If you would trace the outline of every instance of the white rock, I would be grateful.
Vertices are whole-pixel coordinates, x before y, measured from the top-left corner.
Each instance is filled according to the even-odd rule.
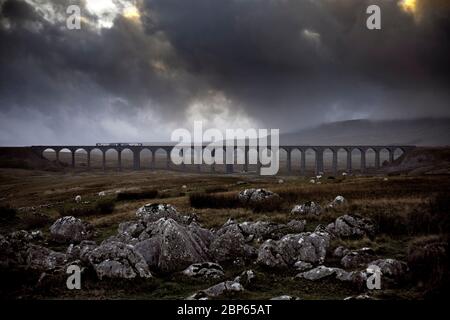
[[[100,197],[102,197],[106,196],[106,192],[104,191],[102,191],[98,193],[99,198]]]
[[[283,179],[279,179],[278,182],[279,184],[283,184],[284,182],[284,180]]]
[[[309,182],[309,183],[314,184],[317,182],[313,179],[312,178]]]
[[[75,202],[80,203],[81,201],[81,196],[79,195],[78,194],[75,198]]]

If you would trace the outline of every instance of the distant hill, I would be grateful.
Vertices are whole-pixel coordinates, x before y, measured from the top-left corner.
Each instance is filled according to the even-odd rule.
[[[411,175],[430,174],[450,174],[450,148],[440,147],[427,148],[425,147],[419,147],[401,156],[384,169],[387,173],[407,173]]]
[[[43,157],[41,157],[35,153],[29,148],[25,147],[0,147],[0,168],[14,168],[27,169],[48,170],[50,171],[59,170],[65,166],[60,162],[50,161]]]
[[[291,133],[282,134],[280,137],[280,144],[327,145],[331,145],[335,144],[340,145],[379,145],[396,144],[426,146],[446,146],[450,145],[450,118],[443,119],[425,119],[403,120],[386,120],[382,121],[360,120],[353,120],[329,123]]]

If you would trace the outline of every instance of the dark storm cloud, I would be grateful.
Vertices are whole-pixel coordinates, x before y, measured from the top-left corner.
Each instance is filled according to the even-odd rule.
[[[0,80],[1,144],[54,143],[90,143],[101,140],[138,140],[167,139],[171,128],[185,125],[185,120],[200,118],[223,118],[222,125],[245,118],[254,123],[287,131],[327,121],[361,117],[380,118],[395,118],[450,115],[448,90],[449,74],[447,59],[449,55],[449,5],[444,1],[417,0],[416,11],[408,13],[399,6],[398,1],[278,0],[151,0],[134,2],[139,10],[139,20],[132,20],[118,14],[111,28],[96,28],[98,17],[83,6],[82,14],[86,19],[81,30],[73,31],[65,29],[65,21],[56,17],[64,16],[66,6],[80,1],[51,1],[56,19],[50,19],[34,4],[47,1],[0,0]],[[369,4],[379,4],[382,10],[382,31],[367,31],[365,10]],[[127,0],[110,0],[119,7]],[[193,108],[197,101],[207,106]]]

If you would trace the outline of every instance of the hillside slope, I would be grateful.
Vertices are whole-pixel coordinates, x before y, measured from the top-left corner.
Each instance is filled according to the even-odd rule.
[[[383,145],[396,144],[426,146],[443,146],[450,145],[450,119],[427,119],[374,121],[368,120],[353,120],[329,123],[291,133],[281,134],[280,141],[283,144],[332,145]]]

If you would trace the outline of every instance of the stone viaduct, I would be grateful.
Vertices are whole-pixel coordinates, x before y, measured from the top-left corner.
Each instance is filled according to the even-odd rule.
[[[346,152],[346,169],[348,173],[352,172],[352,150],[360,150],[361,158],[360,172],[364,173],[366,169],[366,153],[371,149],[375,154],[375,169],[379,169],[381,165],[380,160],[380,153],[384,150],[388,152],[389,156],[389,162],[394,161],[394,152],[399,149],[403,153],[407,152],[415,148],[415,146],[394,145],[378,146],[367,145],[341,146],[316,146],[284,145],[279,147],[281,153],[283,149],[286,153],[286,169],[290,174],[292,165],[291,155],[296,149],[301,153],[300,166],[300,174],[306,174],[306,152],[314,151],[315,157],[315,170],[316,174],[324,171],[324,151],[332,151],[332,173],[337,175],[338,167],[338,152],[342,150]],[[133,169],[138,171],[141,167],[140,160],[140,153],[144,150],[149,150],[152,156],[151,161],[151,168],[155,168],[155,155],[157,151],[162,150],[166,152],[166,166],[168,169],[170,161],[170,153],[175,145],[118,145],[114,144],[110,145],[102,145],[87,146],[89,145],[76,145],[66,146],[62,145],[52,146],[31,146],[32,150],[43,158],[44,151],[53,150],[56,154],[56,158],[58,161],[61,150],[66,150],[70,151],[72,160],[71,166],[75,168],[75,153],[80,150],[84,150],[87,154],[87,168],[91,168],[91,152],[95,150],[102,152],[102,163],[103,169],[106,169],[106,152],[114,149],[117,153],[117,169],[122,169],[122,159],[121,155],[124,150],[130,150],[133,155]],[[244,169],[244,171],[248,171],[248,147],[246,147]],[[233,165],[226,165],[226,173],[233,173]],[[211,171],[214,172],[214,165],[211,165]],[[198,171],[200,171],[200,165],[197,165]]]

